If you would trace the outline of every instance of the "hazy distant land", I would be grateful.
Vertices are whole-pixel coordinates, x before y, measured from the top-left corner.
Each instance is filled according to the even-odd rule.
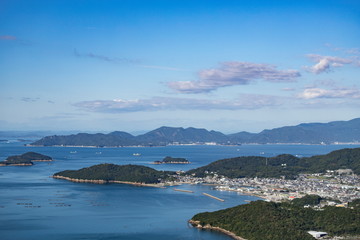
[[[125,132],[117,131],[108,134],[98,133],[95,134],[81,133],[69,135],[60,135],[47,136],[28,145],[31,146],[81,146],[104,147],[141,146],[160,146],[186,144],[223,145],[262,144],[328,144],[351,143],[360,143],[360,117],[349,121],[340,121],[325,123],[306,123],[295,126],[287,126],[270,130],[264,130],[258,133],[241,132],[227,135],[217,131],[209,131],[205,129],[191,128],[162,127],[141,135],[135,136]]]

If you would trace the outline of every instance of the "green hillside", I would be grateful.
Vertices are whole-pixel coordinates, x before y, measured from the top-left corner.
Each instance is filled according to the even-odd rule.
[[[203,177],[212,172],[231,178],[256,177],[270,178],[272,177],[277,178],[284,176],[287,178],[292,178],[296,176],[300,173],[315,173],[324,172],[327,170],[348,169],[352,169],[356,174],[360,174],[360,148],[355,148],[353,149],[343,149],[335,151],[325,155],[321,155],[305,158],[298,158],[292,155],[284,154],[269,158],[257,156],[251,156],[241,157],[219,160],[202,167],[190,170],[186,174],[193,174],[199,177]]]
[[[191,220],[203,226],[208,224],[214,227],[219,227],[235,233],[237,235],[249,240],[300,240],[313,240],[314,238],[306,232],[312,230],[319,231],[324,231],[332,235],[340,236],[343,235],[360,235],[360,207],[352,209],[348,208],[326,207],[321,211],[317,211],[311,208],[306,208],[293,203],[277,203],[261,201],[256,201],[248,204],[238,206],[214,212],[208,212],[196,214]],[[319,196],[310,199],[311,202]],[[306,202],[305,200],[299,202]]]
[[[71,178],[76,179],[97,180],[112,181],[124,181],[140,183],[159,183],[161,179],[164,179],[168,177],[168,172],[160,171],[147,167],[143,166],[135,165],[126,165],[104,164],[96,165],[78,170],[67,170],[60,172],[54,174],[54,176],[59,176]]]
[[[52,158],[48,156],[34,152],[28,152],[21,155],[17,155],[6,157],[8,158],[4,161],[0,162],[1,164],[8,165],[20,165],[22,164],[31,165],[34,163],[31,161],[52,161]]]

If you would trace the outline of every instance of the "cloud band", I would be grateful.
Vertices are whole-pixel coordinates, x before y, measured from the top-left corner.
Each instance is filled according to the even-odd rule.
[[[209,92],[217,89],[223,87],[238,85],[246,85],[260,79],[271,82],[292,82],[296,80],[296,78],[300,77],[300,73],[295,70],[277,70],[275,66],[267,64],[260,64],[245,62],[223,62],[219,68],[209,69],[203,70],[199,72],[198,77],[199,79],[195,81],[176,81],[167,83],[168,87],[182,93],[200,93]]]

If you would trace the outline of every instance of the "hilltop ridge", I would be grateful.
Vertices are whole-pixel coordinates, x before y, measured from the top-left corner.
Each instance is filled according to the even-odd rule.
[[[59,135],[47,136],[28,145],[31,146],[85,146],[108,147],[139,146],[161,146],[181,144],[210,144],[229,145],[252,144],[323,144],[349,143],[360,142],[360,117],[349,121],[337,121],[326,123],[304,123],[294,126],[287,126],[268,130],[264,130],[259,133],[250,133],[244,131],[227,135],[217,131],[191,127],[187,128],[177,127],[168,127],[164,126],[140,135],[134,136],[128,133],[120,131],[115,131],[107,134],[99,133],[94,134],[82,133],[67,135]]]
[[[199,177],[203,177],[212,172],[215,172],[220,175],[231,178],[255,177],[266,178],[281,178],[279,177],[293,178],[301,173],[322,173],[327,171],[325,170],[351,169],[356,174],[360,175],[360,148],[346,148],[330,152],[325,155],[317,155],[310,157],[299,158],[289,154],[283,154],[273,157],[249,156],[245,156],[226,159],[218,160],[207,165],[194,169],[189,170],[187,174]]]

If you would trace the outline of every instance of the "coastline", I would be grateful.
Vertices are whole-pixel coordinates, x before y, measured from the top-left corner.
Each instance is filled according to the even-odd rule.
[[[100,180],[82,179],[78,179],[66,177],[58,175],[53,175],[52,178],[65,180],[73,182],[82,183],[104,184],[114,183],[121,184],[125,184],[143,187],[145,187],[166,188],[166,186],[180,186],[184,184],[188,184],[192,185],[193,183],[189,182],[185,182],[176,184],[162,184],[158,183],[150,184],[134,182],[125,181],[107,180]],[[262,199],[266,201],[270,200],[265,196],[249,193],[246,194],[242,193],[242,195],[247,196],[254,196]],[[202,184],[200,185],[211,186],[215,186],[220,184]],[[240,191],[229,190],[225,190],[228,191],[238,192]]]
[[[88,183],[101,184],[116,183],[121,184],[125,184],[137,186],[146,187],[153,187],[162,188],[164,187],[163,184],[150,184],[133,182],[125,181],[107,180],[98,180],[82,179],[78,179],[61,176],[57,175],[53,175],[52,178],[65,180],[73,182],[82,183]]]
[[[10,164],[12,163],[8,164],[2,164],[1,162],[0,166],[31,166],[34,164],[30,163],[20,163]]]
[[[37,160],[30,160],[33,162],[50,162],[55,160],[52,159],[41,159]]]
[[[192,162],[158,162],[160,163],[154,162],[149,163],[152,164],[156,165],[167,164],[189,164]]]
[[[218,191],[226,191],[239,193],[244,196],[252,196],[260,198],[264,200],[265,201],[270,201],[270,200],[267,195],[263,194],[262,195],[260,194],[250,192],[246,192],[238,190],[230,189],[219,189],[215,187],[215,190]],[[224,186],[224,184],[210,183],[201,183],[201,185],[208,186]],[[193,184],[191,183],[186,183],[189,184]]]
[[[51,159],[39,159],[37,160],[31,160],[30,162],[24,163],[7,163],[7,161],[6,160],[0,163],[0,166],[30,166],[34,165],[33,162],[51,162],[55,160]]]
[[[112,146],[106,146],[84,145],[44,145],[26,144],[23,146],[30,147],[54,147],[83,148],[120,148],[129,147],[133,148],[150,147],[148,148],[155,147],[180,146],[222,146],[227,147],[227,146],[231,147],[252,146],[257,145],[261,146],[262,145],[296,145],[294,146],[301,145],[305,146],[310,145],[318,146],[321,145],[360,145],[360,142],[335,142],[326,144],[316,143],[242,143],[241,145],[233,144],[222,144],[210,145],[198,143],[198,144],[193,143],[191,144],[178,144],[156,145],[134,145]]]
[[[252,196],[260,198],[266,201],[270,201],[270,200],[267,195],[263,194],[263,195],[255,193],[250,192],[246,192],[238,190],[230,189],[215,189],[218,191],[227,191],[240,193],[241,195],[248,196]],[[221,184],[202,184],[204,185],[208,185],[221,186]]]
[[[220,232],[231,237],[236,240],[246,240],[246,239],[239,236],[238,236],[232,232],[229,231],[219,227],[214,227],[208,224],[207,224],[203,226],[200,223],[200,221],[189,220],[188,223],[189,223],[194,227],[203,230],[211,230],[215,231]]]

